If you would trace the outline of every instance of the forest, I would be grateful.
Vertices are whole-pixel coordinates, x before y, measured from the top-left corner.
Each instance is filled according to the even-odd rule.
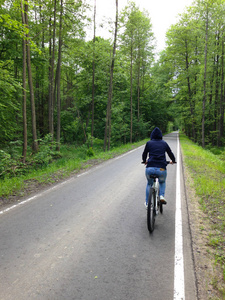
[[[4,176],[4,168],[9,161],[13,147],[20,149],[20,160],[24,165],[32,155],[38,154],[43,143],[47,143],[59,154],[61,145],[66,144],[75,146],[84,145],[90,148],[100,145],[106,151],[115,146],[147,139],[151,130],[157,125],[164,133],[178,128],[194,141],[203,147],[211,146],[224,147],[225,69],[224,46],[225,38],[225,0],[197,0],[181,14],[178,22],[170,27],[166,35],[166,48],[156,56],[155,40],[150,15],[147,11],[141,11],[135,2],[130,1],[122,11],[118,11],[119,0],[115,0],[115,12],[108,24],[101,24],[110,28],[111,38],[106,39],[96,34],[96,1],[69,0],[1,0],[0,15],[0,158],[0,177]],[[88,39],[87,28],[92,28],[92,37]]]

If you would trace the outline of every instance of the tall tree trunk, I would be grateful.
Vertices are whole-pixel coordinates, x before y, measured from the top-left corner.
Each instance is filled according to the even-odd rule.
[[[59,31],[59,42],[58,57],[57,76],[57,143],[56,150],[59,151],[60,149],[60,142],[61,124],[61,103],[60,90],[61,72],[61,61],[62,43],[62,24],[63,6],[63,0],[61,0],[60,20]]]
[[[96,0],[94,0],[94,27],[93,44],[93,62],[92,66],[93,70],[92,77],[92,118],[91,135],[92,139],[91,140],[91,146],[93,146],[94,127],[94,105],[95,87],[95,43],[96,25]]]
[[[39,114],[41,119],[40,122],[40,127],[39,129],[42,136],[44,136],[44,134],[46,130],[47,127],[48,129],[48,125],[44,125],[49,121],[44,119],[47,119],[45,118],[44,117],[46,108],[45,107],[45,103],[47,103],[46,98],[46,96],[44,90],[44,85],[42,80],[41,87],[41,99],[40,108],[40,112]],[[45,46],[45,31],[43,30],[42,29],[41,47],[41,48],[44,54]],[[41,69],[41,75],[43,79],[45,76],[45,68],[43,65]],[[41,14],[41,18],[42,28],[44,27],[44,14]],[[40,10],[41,12],[41,8],[40,6]]]
[[[139,124],[140,118],[140,45],[138,48],[138,78],[137,82],[138,80],[137,85],[137,98],[138,106],[137,111],[138,109],[137,113],[138,121]]]
[[[26,37],[27,39],[27,45],[26,49],[27,53],[27,61],[28,75],[28,79],[30,91],[31,112],[32,126],[33,145],[32,146],[34,152],[37,152],[38,150],[37,136],[36,127],[36,118],[35,105],[34,94],[32,77],[31,62],[30,48],[29,41],[29,35],[28,33]],[[29,27],[28,24],[28,0],[27,0],[25,4],[25,21],[27,28]]]
[[[49,71],[49,133],[52,134],[52,138],[53,138],[54,132],[54,121],[53,117],[54,109],[54,73],[55,53],[55,41],[56,21],[56,0],[54,0],[54,11],[53,30],[53,36],[51,39],[51,18],[49,27],[50,25],[49,32],[50,32],[49,45],[50,64]]]
[[[25,163],[26,159],[27,149],[27,122],[26,103],[26,36],[24,33],[24,37],[22,42],[23,44],[23,150],[22,155],[23,159],[23,163]],[[23,1],[21,1],[21,9],[22,23],[25,27],[26,26],[25,22],[24,9],[23,5]]]
[[[190,107],[190,111],[192,123],[192,137],[194,141],[195,142],[196,142],[196,138],[195,125],[194,108],[194,104],[192,100],[192,95],[190,82],[189,69],[189,65],[188,54],[187,39],[185,42],[186,53],[185,58],[186,56],[186,63],[187,79],[188,91],[188,95]]]
[[[215,68],[215,73],[213,70],[213,74],[210,85],[211,85],[211,93],[209,101],[209,104],[212,108],[210,111],[209,119],[212,120],[213,120],[212,128],[211,130],[216,132],[217,130],[217,136],[213,136],[211,140],[212,145],[216,145],[218,141],[218,135],[219,137],[218,129],[218,125],[219,113],[218,109],[219,101],[219,88],[221,88],[222,89],[221,91],[223,94],[223,89],[220,85],[220,83],[221,77],[219,67],[220,69],[220,59],[219,55],[217,55],[214,60]],[[212,107],[211,104],[212,106],[213,91],[214,93],[214,106]],[[214,80],[215,82],[215,88],[214,85]]]
[[[113,54],[111,63],[110,74],[110,80],[108,98],[107,108],[106,117],[105,133],[104,142],[104,152],[106,149],[107,141],[108,139],[108,150],[110,149],[111,131],[111,105],[112,101],[113,85],[113,75],[115,58],[116,48],[117,35],[118,19],[118,0],[116,0],[116,13],[115,28],[114,37]]]
[[[224,89],[225,89],[224,84],[224,40],[222,37],[222,52],[221,59],[222,57],[221,66],[222,66],[221,73],[221,90],[220,101],[218,126],[218,143],[217,141],[218,146],[222,146],[222,142],[224,127],[224,104],[225,100]]]
[[[35,95],[37,116],[36,114],[37,120],[37,127],[41,138],[42,137],[43,137],[45,132],[44,131],[44,123],[46,118],[44,116],[44,92],[43,79],[45,75],[45,68],[44,64],[36,64],[35,77],[36,86],[35,89],[36,93]],[[36,40],[35,38],[36,42],[41,49],[41,50],[44,54],[45,50],[44,48],[45,44],[45,30],[43,30],[44,26],[44,14],[42,11],[42,5],[39,5],[37,9],[36,11],[35,9],[35,19],[36,37],[41,37],[37,39]],[[40,26],[39,27],[40,24],[42,29],[40,33]]]
[[[203,91],[203,95],[202,112],[202,146],[204,149],[205,145],[205,115],[206,97],[206,88],[207,70],[207,60],[208,42],[208,21],[209,23],[208,16],[209,12],[208,9],[208,5],[207,3],[206,19],[205,44],[205,48],[204,69],[204,74]]]
[[[133,129],[133,96],[132,98],[133,90],[133,41],[131,44],[131,58],[130,63],[131,61],[130,70],[130,143],[132,143]]]

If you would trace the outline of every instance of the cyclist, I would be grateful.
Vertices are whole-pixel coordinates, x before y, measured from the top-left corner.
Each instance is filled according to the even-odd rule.
[[[145,173],[147,180],[146,193],[146,197],[145,206],[147,207],[150,188],[153,183],[153,179],[149,176],[154,174],[159,176],[159,190],[160,202],[163,204],[167,204],[165,197],[164,199],[166,185],[167,169],[166,171],[167,164],[165,152],[166,152],[172,161],[171,163],[175,163],[175,157],[169,146],[162,138],[162,134],[161,130],[157,127],[151,132],[150,140],[146,144],[142,156],[143,163],[147,164],[146,165],[146,169]],[[146,161],[148,154],[149,152],[149,159]]]

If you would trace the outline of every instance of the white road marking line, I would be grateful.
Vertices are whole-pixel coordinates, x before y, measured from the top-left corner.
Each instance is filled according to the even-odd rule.
[[[139,146],[139,147],[129,151],[113,159],[116,160],[117,160],[126,156],[133,152],[139,150],[137,149],[143,148],[143,144],[142,146]]]
[[[179,137],[179,133],[177,136],[177,165],[176,186],[176,204],[175,225],[175,252],[174,273],[174,300],[185,300],[185,295],[184,276],[184,272],[183,251],[183,244],[182,223],[181,198],[180,187],[180,152]]]
[[[90,172],[87,171],[85,172],[84,172],[80,174],[77,175],[77,177],[80,177],[88,174]]]
[[[11,210],[16,208],[17,207],[25,204],[29,202],[50,192],[57,188],[59,188],[63,185],[67,183],[73,179],[68,179],[68,180],[58,184],[53,187],[50,188],[29,198],[16,204],[9,207],[1,211],[0,210],[0,215],[5,213]]]

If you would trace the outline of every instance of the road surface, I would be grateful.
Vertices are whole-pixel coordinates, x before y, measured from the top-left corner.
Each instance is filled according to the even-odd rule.
[[[45,300],[110,300],[114,299],[125,300],[178,300],[180,296],[174,297],[175,260],[176,256],[175,249],[176,173],[177,165],[168,166],[166,197],[168,203],[164,208],[164,214],[157,217],[154,233],[150,235],[147,229],[146,218],[146,210],[144,206],[146,180],[144,173],[144,167],[141,163],[142,146],[121,156],[103,163],[29,199],[21,205],[15,206],[9,210],[3,210],[0,215],[0,300],[36,299]],[[181,193],[183,245],[184,273],[184,291],[186,300],[196,300],[195,278],[193,268],[190,236],[188,222],[186,202],[183,191],[182,170],[181,166]],[[177,157],[177,132],[164,137],[169,144]]]

